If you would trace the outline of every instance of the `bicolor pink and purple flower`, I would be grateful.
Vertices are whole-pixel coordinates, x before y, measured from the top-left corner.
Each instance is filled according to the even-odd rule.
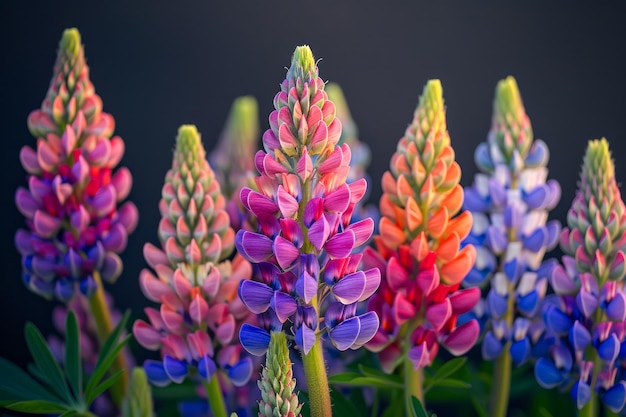
[[[220,370],[228,377],[223,383],[229,381],[236,386],[242,386],[249,380],[253,370],[252,360],[242,350],[237,335],[242,324],[247,321],[256,322],[236,295],[240,281],[248,279],[252,273],[250,264],[238,254],[232,261],[223,261],[233,252],[234,236],[225,207],[225,200],[211,168],[205,158],[205,152],[195,126],[184,125],[179,130],[172,168],[167,173],[159,207],[162,217],[158,228],[162,249],[147,243],[144,248],[144,257],[154,272],[145,268],[140,275],[140,287],[148,299],[161,304],[159,309],[145,308],[149,321],[139,320],[133,325],[133,332],[138,342],[147,349],[161,351],[161,361],[147,360],[144,366],[150,382],[158,386],[167,385],[171,382],[182,383],[187,376],[195,374],[208,381]]]
[[[76,29],[67,29],[61,40],[50,86],[40,109],[32,112],[28,118],[28,128],[37,139],[36,149],[26,146],[21,149],[20,160],[28,175],[28,188],[19,188],[15,198],[18,209],[26,218],[27,229],[21,229],[16,233],[15,242],[22,257],[24,283],[34,292],[48,298],[54,297],[65,302],[70,300],[78,287],[83,294],[90,296],[95,292],[97,284],[92,275],[98,272],[105,281],[114,282],[122,272],[122,262],[118,254],[126,248],[128,234],[136,228],[138,213],[136,208],[130,201],[118,206],[129,194],[132,184],[131,172],[125,167],[116,169],[124,153],[124,141],[118,136],[112,137],[114,129],[114,118],[102,110],[102,102],[90,80],[79,33]]]
[[[335,116],[335,105],[328,98],[309,47],[305,46],[296,49],[287,75],[274,99],[274,110],[269,117],[270,127],[263,136],[263,149],[256,154],[255,161],[260,176],[255,178],[258,191],[245,187],[241,192],[241,202],[258,220],[258,232],[240,230],[236,237],[236,246],[239,253],[258,266],[259,280],[242,281],[239,288],[240,298],[252,313],[261,315],[264,326],[260,327],[244,324],[240,332],[241,344],[251,353],[261,355],[267,350],[271,330],[284,330],[295,339],[295,345],[307,354],[318,338],[325,336],[338,350],[357,349],[373,337],[379,325],[378,316],[373,312],[357,314],[357,303],[367,300],[380,285],[380,272],[375,267],[364,271],[359,268],[362,256],[352,252],[370,238],[374,225],[372,219],[367,218],[355,223],[350,222],[355,206],[363,197],[367,185],[364,179],[347,182],[351,158],[350,146],[337,146],[341,133],[341,123]]]

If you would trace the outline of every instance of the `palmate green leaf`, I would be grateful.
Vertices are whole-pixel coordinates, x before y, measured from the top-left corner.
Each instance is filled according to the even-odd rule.
[[[126,326],[130,314],[127,310],[123,317],[105,341],[98,356],[94,371],[85,388],[85,398],[94,398],[93,393],[99,383],[109,369],[112,363],[123,348],[128,342],[132,335],[129,335],[120,341],[119,339]]]
[[[79,326],[74,312],[70,311],[66,319],[65,361],[66,375],[72,390],[74,394],[75,398],[81,398],[82,394],[82,367],[80,343]]]
[[[0,401],[33,399],[42,400],[50,402],[63,403],[63,400],[56,395],[50,392],[34,379],[19,367],[6,359],[0,357]]]
[[[104,392],[113,385],[122,374],[125,370],[119,370],[101,383],[97,385],[94,389],[86,393],[86,400],[87,404],[91,404],[98,396]]]
[[[25,401],[14,402],[10,404],[4,405],[4,407],[11,410],[16,411],[34,414],[56,414],[66,412],[68,407],[57,403],[49,402],[41,400],[27,400]]]
[[[26,342],[37,367],[41,370],[41,375],[49,385],[52,390],[68,403],[72,403],[73,399],[68,387],[66,381],[59,365],[55,360],[42,334],[31,322],[26,324],[25,334]]]
[[[119,343],[107,356],[105,356],[101,363],[97,367],[89,380],[85,389],[85,398],[96,398],[93,394],[94,391],[97,391],[97,387],[100,382],[106,373],[109,369],[115,358],[129,341],[132,335],[129,335],[122,339]]]
[[[426,411],[417,397],[413,396],[412,395],[411,402],[412,406],[411,413],[412,417],[428,417]]]
[[[467,361],[467,357],[459,357],[446,362],[445,364],[441,366],[435,374],[431,378],[426,377],[424,383],[424,393],[428,392],[433,386],[438,385],[444,380],[462,368]]]

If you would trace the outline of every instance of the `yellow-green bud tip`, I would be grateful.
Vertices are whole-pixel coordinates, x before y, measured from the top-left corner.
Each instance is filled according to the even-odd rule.
[[[80,33],[77,28],[70,28],[64,30],[60,44],[60,49],[66,53],[74,55],[77,55],[79,52],[81,44],[81,38]]]
[[[443,101],[443,92],[442,85],[439,79],[430,79],[424,87],[422,95],[420,96],[419,105],[420,108],[426,109],[438,112],[439,111],[443,111],[444,106]],[[431,118],[429,115],[429,119]]]
[[[178,134],[176,140],[176,152],[186,152],[191,150],[196,149],[201,145],[200,139],[200,135],[195,125],[181,125],[178,131]]]
[[[596,174],[603,173],[606,177],[611,178],[614,176],[614,165],[612,160],[608,142],[606,138],[601,139],[589,140],[583,164]]]
[[[525,111],[517,83],[514,77],[508,75],[508,77],[498,82],[496,89],[494,106],[496,111],[501,114],[512,114],[517,117],[520,113]]]
[[[242,123],[248,123],[255,120],[258,116],[258,105],[256,99],[252,96],[242,96],[235,99],[232,106],[233,122],[238,125]]]
[[[325,88],[325,90],[328,96],[330,101],[334,103],[338,114],[341,108],[341,112],[348,112],[348,108],[344,93],[341,87],[336,83],[328,83]]]
[[[315,60],[312,51],[308,45],[302,45],[304,46],[299,46],[295,49],[292,60],[292,65],[296,65],[301,67],[305,74],[309,72],[315,72]]]

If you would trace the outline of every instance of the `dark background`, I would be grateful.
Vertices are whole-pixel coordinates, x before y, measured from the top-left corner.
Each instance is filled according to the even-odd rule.
[[[626,28],[623,2],[617,1],[584,6],[555,2],[482,3],[398,2],[342,2],[208,1],[93,2],[7,1],[0,6],[2,105],[2,149],[0,153],[0,200],[3,204],[0,225],[0,323],[0,354],[22,364],[28,359],[22,335],[24,323],[29,320],[48,330],[53,304],[29,292],[20,281],[20,258],[13,244],[14,233],[25,224],[14,203],[15,190],[27,182],[18,157],[21,146],[36,144],[26,128],[26,116],[41,104],[48,86],[62,29],[77,26],[81,32],[93,82],[104,103],[104,110],[116,118],[116,131],[126,142],[126,153],[122,163],[132,171],[134,184],[130,198],[140,209],[140,222],[123,255],[125,274],[110,288],[120,309],[132,308],[135,318],[148,303],[138,288],[138,273],[145,265],[141,250],[146,241],[156,242],[159,217],[157,205],[164,175],[170,165],[175,134],[180,123],[196,123],[208,150],[212,148],[222,128],[233,98],[250,93],[258,99],[263,131],[294,47],[307,42],[318,59],[321,77],[342,85],[363,141],[369,145],[374,156],[371,168],[373,201],[380,197],[380,178],[413,113],[424,84],[430,77],[442,79],[449,131],[463,172],[462,185],[470,185],[475,169],[472,151],[486,136],[490,123],[492,96],[497,81],[511,73],[517,80],[537,138],[545,140],[551,149],[550,177],[560,180],[564,198],[550,217],[564,220],[575,190],[580,164],[588,139],[608,137],[617,163],[617,180],[626,180],[626,146],[624,124],[626,109]]]

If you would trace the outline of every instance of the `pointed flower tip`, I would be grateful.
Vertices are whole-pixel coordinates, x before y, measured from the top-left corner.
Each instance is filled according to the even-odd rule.
[[[304,46],[299,46],[295,49],[292,60],[292,69],[294,66],[302,68],[304,73],[314,73],[316,66],[312,51],[308,45],[302,45]]]
[[[179,127],[178,134],[176,140],[176,153],[185,153],[196,150],[202,148],[201,137],[195,125],[182,125]]]
[[[435,109],[443,109],[443,91],[441,81],[438,79],[431,79],[425,84],[423,92],[421,98],[420,96],[419,105],[421,107],[427,107]]]
[[[509,76],[497,83],[494,106],[495,107],[494,112],[501,114],[510,114],[517,115],[525,112],[517,83],[514,77]]]
[[[347,110],[347,102],[345,96],[341,87],[337,83],[333,83],[330,82],[326,85],[325,90],[330,100],[334,103],[338,113],[340,108]]]
[[[60,50],[67,54],[78,55],[81,45],[81,38],[80,33],[77,28],[69,28],[64,30],[62,38],[60,44]]]
[[[270,344],[268,350],[268,363],[270,363],[270,358],[279,362],[280,363],[286,363],[289,359],[289,354],[286,337],[284,332],[278,331],[272,331],[270,335]]]
[[[258,104],[256,100],[253,96],[242,96],[235,99],[233,102],[229,119],[229,128],[235,131],[232,136],[232,138],[246,142],[250,142],[256,140],[259,132],[258,109]]]
[[[609,177],[614,177],[614,164],[612,160],[608,142],[606,138],[589,140],[584,160],[584,165],[590,169],[594,173],[602,172]]]

